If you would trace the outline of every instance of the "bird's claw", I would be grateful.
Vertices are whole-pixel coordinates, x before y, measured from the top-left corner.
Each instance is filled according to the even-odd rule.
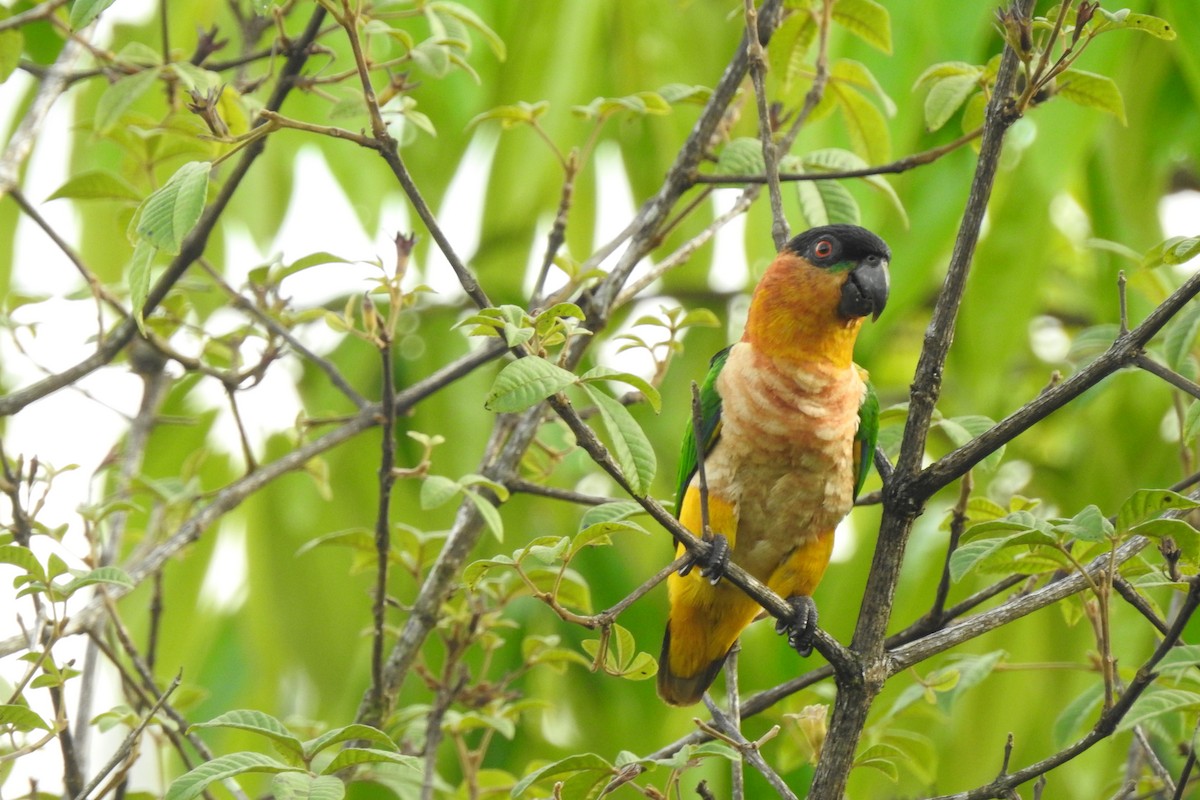
[[[683,577],[690,573],[695,566],[700,565],[700,576],[708,580],[711,585],[716,585],[725,574],[730,560],[730,549],[727,538],[721,534],[714,534],[710,537],[706,537],[702,540],[708,542],[710,546],[706,554],[699,557],[695,557],[680,569],[678,574]]]
[[[818,614],[816,604],[811,597],[803,595],[795,595],[786,599],[793,609],[793,615],[789,621],[779,620],[776,624],[776,632],[781,634],[786,632],[789,646],[796,650],[801,657],[808,657],[812,653],[814,635],[817,629]]]

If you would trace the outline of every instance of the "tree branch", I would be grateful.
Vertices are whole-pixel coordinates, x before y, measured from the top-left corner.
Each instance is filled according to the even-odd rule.
[[[943,369],[954,331],[955,322],[999,161],[1005,133],[1016,117],[1011,107],[1010,95],[1015,83],[1018,59],[1014,49],[1006,46],[988,107],[978,163],[943,288],[939,293],[918,363],[910,395],[909,412],[896,469],[884,487],[884,514],[879,537],[850,651],[861,660],[859,670],[836,669],[838,689],[826,743],[814,776],[810,797],[816,800],[842,798],[869,709],[888,676],[884,649],[886,632],[906,543],[925,499],[911,490],[920,468],[930,423],[939,396]],[[1021,0],[1027,17],[1034,0]]]

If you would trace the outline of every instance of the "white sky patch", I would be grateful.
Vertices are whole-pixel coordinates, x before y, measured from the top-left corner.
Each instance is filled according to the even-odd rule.
[[[1071,338],[1064,328],[1061,320],[1053,316],[1041,315],[1031,320],[1028,326],[1028,331],[1031,350],[1041,360],[1053,364],[1060,363],[1066,359],[1071,347]]]
[[[859,536],[851,514],[842,519],[836,528],[834,538],[834,544],[830,559],[832,563],[844,563],[853,559],[858,550]]]
[[[1091,224],[1087,213],[1074,197],[1066,192],[1060,192],[1051,199],[1049,210],[1049,216],[1055,227],[1077,246],[1082,246],[1091,233]]]
[[[246,549],[246,525],[235,516],[228,516],[221,521],[213,554],[198,594],[197,601],[198,610],[204,613],[232,614],[242,607],[248,596],[248,559]]]
[[[441,205],[436,214],[438,224],[459,259],[468,266],[479,246],[484,208],[487,197],[487,181],[498,144],[498,133],[480,129],[472,139],[448,186]],[[443,253],[435,242],[430,242],[429,256],[424,271],[424,282],[437,293],[440,302],[453,302],[465,295],[460,282]],[[420,236],[429,236],[421,225]]]
[[[1168,238],[1177,236],[1192,237],[1200,235],[1200,191],[1192,190],[1185,190],[1164,196],[1159,203],[1158,210],[1165,234]],[[1180,277],[1186,278],[1200,269],[1200,258],[1196,258],[1175,268]]]
[[[630,344],[629,340],[619,339],[614,336],[596,342],[598,364],[633,373],[650,380],[655,372],[655,356],[641,346],[618,352],[624,346]],[[652,300],[635,300],[629,307],[628,322],[616,331],[616,335],[629,334],[638,336],[650,346],[667,340],[668,332],[666,328],[654,325],[634,325],[634,321],[646,315],[665,319],[661,311],[662,306],[670,307],[677,304],[670,298],[656,298]],[[658,348],[657,355],[661,357],[665,348]]]
[[[636,213],[637,209],[618,146],[611,142],[603,142],[596,147],[593,168],[596,172],[597,212],[595,238],[598,247],[614,239],[624,230]],[[627,243],[623,243],[607,258],[601,263],[601,268],[607,270],[616,265],[627,250]],[[630,278],[631,284],[653,269],[653,263],[647,256],[635,267]],[[661,282],[656,281],[646,288],[645,292],[657,291]]]
[[[712,267],[709,277],[709,286],[715,292],[734,292],[746,289],[750,278],[750,274],[745,252],[745,240],[746,218],[744,214],[734,218],[716,232],[713,241],[714,254]],[[739,189],[717,189],[712,192],[712,200],[714,215],[720,215],[729,211],[743,192]]]
[[[522,288],[527,297],[532,295],[545,256],[548,238],[555,218],[553,214],[544,214],[538,217],[525,270],[525,276]],[[542,296],[547,296],[556,292],[567,284],[568,280],[566,273],[552,266],[549,270],[542,289]],[[565,243],[559,250],[558,256],[567,255]]]

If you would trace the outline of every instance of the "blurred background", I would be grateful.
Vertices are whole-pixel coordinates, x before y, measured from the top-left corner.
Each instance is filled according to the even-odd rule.
[[[1141,267],[1141,255],[1168,236],[1200,233],[1200,6],[1186,0],[1139,0],[1136,10],[1166,17],[1180,36],[1171,43],[1129,30],[1098,38],[1076,66],[1112,77],[1124,95],[1125,119],[1054,98],[1012,127],[949,359],[939,410],[944,417],[1003,417],[1104,350],[1117,328],[1119,271],[1127,275],[1130,320],[1136,323],[1195,267]],[[594,126],[571,107],[675,84],[714,86],[743,32],[740,2],[533,2],[470,0],[466,5],[504,42],[502,51],[472,31],[471,68],[437,76],[415,73],[409,95],[437,132],[401,123],[402,155],[453,243],[497,304],[527,301],[559,200],[563,172],[554,154],[531,128],[467,123],[497,105],[548,101],[540,126],[562,151],[585,146]],[[183,669],[189,720],[205,720],[232,708],[258,708],[299,726],[348,724],[367,685],[372,574],[352,550],[304,546],[326,534],[374,525],[379,438],[369,431],[253,495],[163,570],[157,669],[166,679]],[[401,389],[479,345],[455,327],[469,304],[378,157],[349,143],[284,131],[275,134],[210,241],[206,257],[228,283],[241,288],[253,269],[325,251],[343,259],[285,278],[281,289],[296,309],[334,309],[370,288],[375,258],[390,264],[395,233],[415,231],[420,238],[406,285],[431,287],[402,318],[396,372]],[[869,735],[907,754],[896,775],[856,769],[850,796],[905,796],[970,788],[995,776],[1009,732],[1021,765],[1054,752],[1053,721],[1066,704],[1096,682],[1089,658],[1095,642],[1075,599],[994,632],[918,672],[1004,651],[982,686],[886,715],[910,680],[889,683]],[[1137,488],[1167,486],[1194,470],[1194,444],[1180,437],[1187,401],[1154,376],[1132,372],[1114,376],[1010,445],[997,463],[975,471],[976,492],[1004,505],[1019,494],[1068,517],[1092,502],[1109,515]],[[689,328],[662,381],[664,411],[632,407],[660,456],[654,494],[669,500],[691,381],[703,376],[709,356],[739,335],[748,291],[773,255],[766,199],[638,296],[591,348],[589,361],[652,376],[656,365],[645,351],[620,351],[624,332],[659,341],[662,329],[634,322],[676,307],[711,310],[721,325]],[[869,370],[885,408],[903,403],[968,192],[976,156],[969,146],[888,180],[904,209],[865,183],[846,182],[866,224],[892,246],[892,296],[885,315],[861,334],[856,360]],[[931,134],[916,80],[934,62],[984,64],[1001,49],[991,3],[887,3],[891,52],[835,27],[829,55],[863,64],[879,85],[865,94],[888,132],[864,144],[832,108],[804,127],[793,153],[843,147],[879,164],[952,141],[963,132],[958,116]],[[626,680],[570,665],[535,668],[512,679],[512,690],[537,702],[491,741],[483,766],[522,775],[533,761],[584,752],[649,754],[693,730],[693,711],[662,707],[650,681]],[[85,547],[80,509],[101,503],[111,488],[111,459],[140,403],[143,381],[121,360],[0,422],[5,451],[65,471],[54,478],[40,521],[69,529],[61,545],[45,546],[78,564]],[[75,269],[12,202],[0,202],[0,285],[6,298],[0,341],[0,390],[10,392],[86,357],[94,342],[96,309]],[[195,504],[248,469],[223,385],[171,364],[169,388],[147,450],[127,547],[171,529]],[[135,203],[47,198],[80,170],[129,168],[129,144],[91,129],[107,81],[82,79],[52,110],[21,179],[22,190],[108,286],[121,287],[132,248],[123,233]],[[666,115],[617,115],[604,125],[577,180],[563,256],[580,263],[618,233],[658,186],[694,121],[697,107],[679,103]],[[297,417],[336,417],[353,409],[311,363],[288,357],[237,400],[252,457],[267,462],[295,447]],[[444,388],[398,423],[399,465],[421,459],[411,431],[448,440],[433,453],[432,473],[457,477],[476,470],[495,417],[481,407],[498,364]],[[824,629],[846,642],[853,629],[878,523],[878,509],[866,506],[844,524],[834,562],[816,596]],[[657,531],[587,552],[574,562],[592,610],[614,604],[672,557],[669,539]],[[942,570],[954,486],[919,519],[892,615],[901,628],[927,611]],[[555,636],[577,653],[596,634],[565,624],[543,604],[521,597],[503,606],[502,646],[468,659],[476,679],[496,680],[523,664],[522,637]],[[484,538],[477,557],[511,552],[533,537],[575,533],[583,508],[517,494],[502,509],[506,539]],[[529,479],[587,493],[618,496],[615,488],[553,423],[526,460]],[[316,319],[296,331],[370,399],[381,393],[373,347]],[[217,291],[195,276],[176,346],[201,355],[245,321]],[[1055,797],[1102,797],[1119,786],[1129,734],[1108,741],[1054,774]],[[801,662],[763,623],[744,636],[741,682],[746,693],[776,685],[821,661]],[[104,48],[161,40],[158,3],[118,0],[103,16],[93,41]],[[235,30],[229,3],[203,0],[170,8],[171,46],[190,53],[200,29]],[[400,481],[393,505],[395,522],[431,537],[451,525],[453,507],[421,510],[418,481]],[[366,116],[340,117],[335,91],[293,94],[282,111],[295,118],[358,130]],[[620,617],[640,649],[656,655],[666,610],[658,589]],[[666,256],[734,202],[738,189],[716,189],[669,234],[652,261]],[[1122,666],[1136,666],[1154,647],[1152,631],[1120,606],[1116,647]],[[9,137],[36,86],[29,70],[19,69],[0,86],[0,127]],[[832,685],[795,695],[745,724],[751,740],[808,704],[831,702]],[[804,70],[773,60],[770,89],[788,110],[804,99]],[[803,772],[801,738],[791,728],[764,752],[786,774]],[[119,603],[135,638],[146,640],[149,584]],[[61,36],[26,28],[26,62],[52,63]],[[150,756],[139,767],[134,787],[157,793],[176,763]],[[749,84],[731,135],[754,136],[756,124]],[[430,691],[413,675],[402,695],[416,722]],[[204,734],[218,753],[254,746],[244,734]],[[346,68],[346,53],[339,42],[331,55],[310,62],[317,75]],[[5,597],[2,636],[17,635],[23,607]],[[397,568],[391,591],[403,603],[415,595],[416,583]],[[796,191],[785,187],[785,208],[796,232],[804,225]],[[180,152],[155,160],[159,179],[196,154]],[[458,785],[459,759],[446,747],[441,766],[450,786]],[[150,92],[128,113],[161,114],[163,98]],[[952,588],[951,603],[988,583],[974,575]],[[22,792],[32,762],[22,762],[6,786]],[[423,656],[434,671],[444,655],[435,635]],[[894,441],[904,415],[888,415],[884,441]],[[954,445],[940,432],[929,443],[935,458]],[[291,13],[282,24],[295,35],[308,14]],[[726,778],[722,762],[703,772],[718,787]],[[50,792],[56,767],[36,767]],[[10,681],[22,670],[9,658],[1,663]]]

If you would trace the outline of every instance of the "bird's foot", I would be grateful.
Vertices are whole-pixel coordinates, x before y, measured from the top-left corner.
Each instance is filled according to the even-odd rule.
[[[789,646],[796,650],[801,657],[808,657],[812,653],[814,635],[817,629],[818,614],[816,604],[811,597],[803,595],[795,595],[786,599],[793,609],[793,617],[787,621],[779,620],[776,624],[776,632],[781,634],[786,632]]]
[[[710,546],[704,556],[695,557],[679,570],[679,575],[684,576],[690,573],[695,566],[700,565],[700,576],[708,580],[711,585],[716,585],[725,574],[730,560],[730,549],[727,538],[721,534],[714,534],[710,537],[705,537],[701,540],[708,542]]]

